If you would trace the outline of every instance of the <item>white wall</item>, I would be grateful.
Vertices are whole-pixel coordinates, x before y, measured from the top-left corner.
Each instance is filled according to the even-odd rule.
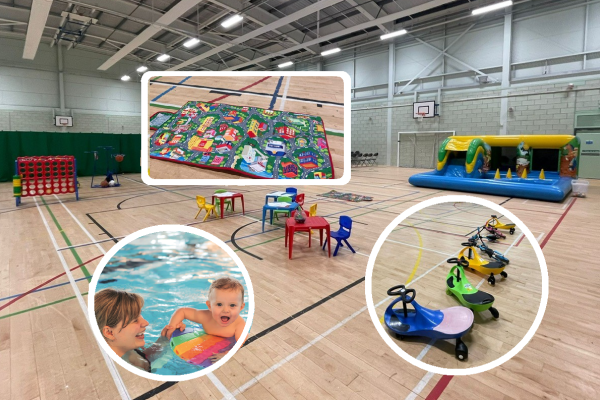
[[[65,115],[72,115],[74,119],[74,126],[69,128],[55,127],[53,115],[60,115],[58,60],[58,49],[41,42],[35,60],[23,60],[22,56],[24,41],[4,38],[0,38],[0,47],[6,56],[0,59],[0,130],[11,131],[56,131],[122,133],[140,133],[141,111],[141,87],[135,71],[137,64],[129,61],[121,61],[108,71],[98,71],[97,67],[105,61],[108,56],[77,49],[67,50],[63,48],[63,65],[65,100]],[[124,73],[133,77],[132,81],[126,82],[119,80]]]

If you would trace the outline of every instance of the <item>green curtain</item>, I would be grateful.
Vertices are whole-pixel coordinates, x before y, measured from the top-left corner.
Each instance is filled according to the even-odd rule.
[[[113,146],[112,154],[126,154],[122,163],[115,163],[113,158],[109,169],[114,172],[114,165],[117,165],[118,173],[141,173],[140,161],[141,157],[141,134],[135,134],[70,133],[56,132],[18,132],[0,131],[0,145],[4,149],[0,161],[0,182],[11,181],[14,174],[14,163],[17,157],[32,156],[67,155],[75,156],[77,163],[77,175],[82,176],[89,176],[93,175],[94,159],[93,154],[85,154],[86,151],[98,150],[98,155],[96,175],[101,176],[107,171],[106,158],[106,152],[97,146]]]

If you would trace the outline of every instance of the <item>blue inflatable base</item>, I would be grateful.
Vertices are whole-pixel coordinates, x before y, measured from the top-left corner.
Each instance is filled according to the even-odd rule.
[[[571,177],[560,177],[557,172],[546,172],[544,180],[539,179],[539,171],[532,171],[526,179],[518,178],[507,179],[505,173],[501,173],[501,179],[494,179],[495,172],[488,172],[481,178],[475,178],[448,176],[441,172],[433,171],[412,175],[409,179],[409,183],[415,186],[477,193],[490,194],[508,197],[515,197],[538,200],[560,202],[571,192]]]

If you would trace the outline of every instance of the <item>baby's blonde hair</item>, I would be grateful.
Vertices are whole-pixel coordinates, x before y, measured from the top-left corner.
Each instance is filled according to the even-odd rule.
[[[96,320],[100,331],[103,332],[103,327],[108,326],[114,329],[122,322],[121,330],[140,316],[144,303],[143,298],[137,294],[108,288],[102,290],[95,294],[94,299],[94,305]]]
[[[212,293],[214,289],[227,290],[233,290],[237,291],[237,290],[241,291],[242,302],[244,298],[244,288],[242,284],[237,280],[233,278],[229,277],[223,277],[218,279],[212,283],[209,289],[208,297],[210,298]]]

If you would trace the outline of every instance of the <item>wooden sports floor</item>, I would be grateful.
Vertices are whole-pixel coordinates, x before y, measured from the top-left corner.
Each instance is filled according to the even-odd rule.
[[[149,116],[160,111],[173,112],[190,100],[221,103],[230,105],[255,107],[299,113],[319,116],[323,119],[336,178],[343,176],[344,136],[344,90],[342,78],[336,77],[284,76],[238,76],[234,77],[172,76],[155,78],[149,82]],[[195,167],[154,159],[149,159],[150,177],[157,179],[253,179],[234,172],[220,171]]]
[[[523,220],[542,244],[549,270],[550,292],[546,315],[536,335],[520,354],[493,371],[469,376],[448,377],[425,372],[402,360],[384,343],[374,327],[366,307],[364,277],[369,253],[384,228],[401,212],[423,200],[453,192],[411,187],[406,178],[423,170],[377,167],[353,169],[351,183],[336,189],[375,197],[372,202],[350,203],[316,196],[331,188],[314,186],[302,188],[308,205],[318,203],[318,215],[326,216],[335,230],[340,215],[352,216],[354,223],[351,240],[357,254],[342,249],[337,257],[328,259],[316,244],[308,249],[306,236],[296,235],[293,260],[288,260],[281,226],[270,226],[262,234],[259,221],[265,194],[274,188],[260,186],[233,188],[245,194],[246,215],[230,214],[225,219],[193,220],[196,213],[195,195],[209,196],[216,187],[153,187],[142,184],[139,176],[122,176],[120,188],[89,189],[90,178],[80,178],[82,186],[79,202],[71,196],[27,198],[16,211],[10,183],[0,183],[0,236],[3,246],[0,268],[0,306],[55,277],[59,277],[0,311],[0,399],[117,399],[121,380],[130,399],[304,399],[327,398],[364,399],[598,399],[600,392],[600,324],[598,320],[600,275],[592,242],[600,215],[600,183],[593,181],[587,199],[569,199],[559,204],[492,196],[480,196],[505,206]],[[113,377],[82,311],[87,301],[88,275],[94,273],[98,259],[72,271],[73,285],[61,273],[106,252],[120,237],[155,224],[188,224],[215,234],[236,250],[249,272],[255,292],[256,311],[248,342],[227,364],[209,376],[173,384],[142,379],[117,366]],[[518,274],[509,272],[508,282],[497,282],[498,290],[514,292],[516,304],[504,300],[497,305],[502,318],[528,312],[533,305],[517,290],[533,288]],[[469,226],[435,225],[440,232],[436,240],[453,243],[447,248],[436,244],[436,250],[450,253],[459,237],[447,233],[468,233]],[[438,215],[419,214],[423,223],[404,230],[403,241],[414,245]],[[454,223],[479,221],[487,215],[460,203],[449,219]],[[423,243],[423,254],[414,277],[415,282],[447,255],[428,252]],[[398,260],[411,268],[417,263],[417,247],[398,247]],[[525,327],[489,334],[503,343],[490,343],[491,347],[511,342]],[[508,253],[515,257],[531,248],[525,239]],[[440,351],[436,354],[451,363],[454,354]],[[475,361],[483,358],[470,346]],[[523,268],[536,269],[523,261]]]
[[[448,264],[447,259],[454,257],[464,248],[461,244],[474,234],[474,228],[483,225],[495,211],[479,205],[467,203],[443,203],[422,210],[410,216],[394,229],[383,244],[377,256],[373,271],[372,299],[381,322],[388,304],[396,298],[387,295],[387,289],[402,284],[417,291],[415,301],[422,306],[431,309],[442,309],[460,305],[455,296],[447,296],[445,289],[448,272],[455,264]],[[488,276],[466,269],[465,274],[471,285],[494,296],[495,300],[493,306],[500,312],[500,318],[494,319],[490,311],[474,312],[475,321],[472,330],[461,339],[469,348],[468,361],[460,361],[455,358],[455,339],[432,341],[427,338],[406,337],[401,340],[390,334],[396,344],[412,356],[428,364],[444,368],[468,368],[494,361],[512,349],[525,335],[533,323],[539,308],[542,290],[541,270],[532,246],[518,228],[512,236],[506,231],[506,239],[499,239],[497,244],[485,242],[491,248],[503,254],[511,261],[504,271],[509,275],[505,280],[498,273],[494,287],[487,283]],[[541,241],[546,233],[533,230],[533,234]],[[477,250],[480,257],[485,260],[490,260],[482,251]],[[504,216],[500,221],[507,223],[512,222]],[[401,301],[396,307],[403,307]]]

